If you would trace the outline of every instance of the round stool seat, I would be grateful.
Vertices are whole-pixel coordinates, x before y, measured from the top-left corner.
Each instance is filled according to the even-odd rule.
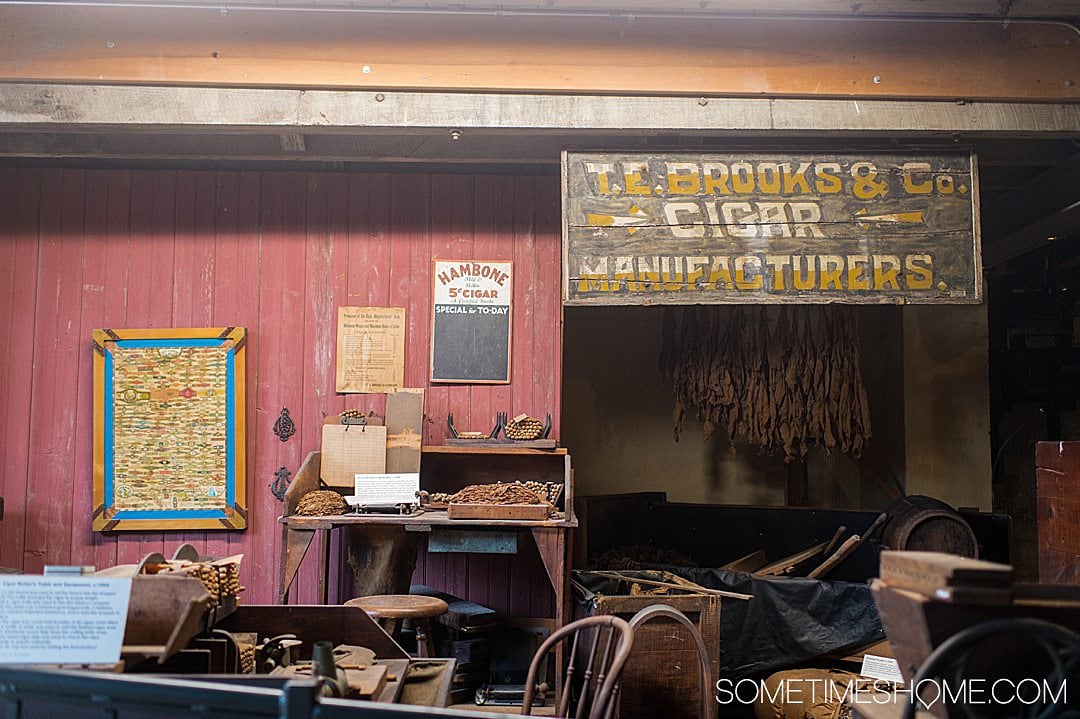
[[[417,651],[419,657],[431,657],[435,655],[430,623],[431,619],[447,613],[449,605],[441,599],[420,595],[371,595],[348,600],[343,604],[364,610],[371,617],[384,622],[384,629],[393,636],[400,620],[411,620],[416,631]]]
[[[410,619],[431,618],[443,615],[448,611],[448,605],[444,600],[433,597],[418,595],[374,595],[363,597],[354,598],[345,602],[346,606],[358,607],[364,610],[371,616],[378,619]]]

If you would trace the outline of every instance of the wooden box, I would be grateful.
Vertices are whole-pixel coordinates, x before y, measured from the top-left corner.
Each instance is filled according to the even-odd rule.
[[[701,679],[696,645],[686,629],[675,621],[660,617],[636,627],[633,649],[622,674],[619,719],[698,719],[700,712]],[[714,685],[719,671],[720,649],[720,596],[700,594],[636,595],[596,594],[587,607],[577,606],[580,615],[614,615],[629,621],[638,611],[655,604],[664,604],[682,611],[698,629],[709,653],[710,677],[709,686]]]
[[[1080,442],[1040,442],[1036,444],[1039,581],[1045,583],[1080,585]]]
[[[542,521],[548,519],[549,506],[544,504],[508,504],[502,505],[480,504],[467,504],[453,503],[448,506],[447,511],[449,519],[512,519]]]

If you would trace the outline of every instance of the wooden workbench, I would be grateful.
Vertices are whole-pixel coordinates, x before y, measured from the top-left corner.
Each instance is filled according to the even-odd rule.
[[[572,532],[577,523],[573,510],[573,493],[569,456],[564,449],[546,450],[512,447],[428,447],[423,450],[421,484],[424,489],[435,492],[453,492],[467,485],[500,481],[563,481],[564,486],[561,510],[549,520],[449,519],[445,510],[419,510],[410,514],[351,514],[336,516],[300,516],[295,513],[300,496],[319,487],[320,452],[310,453],[286,493],[283,515],[280,519],[283,537],[279,569],[277,599],[279,604],[286,604],[289,590],[316,535],[321,535],[323,549],[317,569],[318,596],[324,605],[329,600],[330,533],[340,528],[354,528],[350,562],[353,566],[378,564],[373,574],[392,573],[397,582],[407,587],[415,562],[415,537],[436,527],[490,531],[497,530],[528,534],[536,545],[555,598],[555,620],[558,627],[569,619],[570,602],[568,574]],[[377,558],[356,559],[360,553],[377,554]],[[356,534],[362,538],[359,547],[355,541]]]

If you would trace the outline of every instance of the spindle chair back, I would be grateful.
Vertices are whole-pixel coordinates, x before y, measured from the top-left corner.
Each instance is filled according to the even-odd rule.
[[[633,644],[633,631],[628,622],[612,615],[600,615],[583,618],[565,626],[553,633],[541,644],[530,664],[522,709],[522,715],[530,714],[537,691],[545,692],[549,686],[540,684],[540,674],[550,650],[564,640],[569,644],[568,656],[555,716],[563,718],[584,719],[612,719],[617,705],[620,676]]]

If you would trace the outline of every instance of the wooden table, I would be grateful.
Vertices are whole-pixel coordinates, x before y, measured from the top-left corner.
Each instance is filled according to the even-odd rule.
[[[563,626],[570,616],[569,565],[573,529],[578,524],[573,512],[572,493],[568,491],[564,503],[566,511],[547,520],[449,519],[445,511],[420,510],[407,515],[391,514],[351,514],[336,516],[299,516],[294,513],[300,496],[318,487],[319,452],[312,452],[291,484],[285,497],[285,513],[280,519],[283,536],[277,591],[278,604],[286,604],[289,590],[309,549],[317,534],[321,536],[323,549],[317,569],[318,595],[323,605],[329,601],[330,533],[337,529],[352,527],[368,530],[374,541],[391,542],[411,532],[430,532],[434,527],[447,528],[513,531],[530,535],[537,546],[548,579],[555,595],[557,627]],[[562,462],[565,452],[556,455],[534,451],[516,452],[513,456],[526,457],[546,456],[545,462]],[[441,460],[450,454],[461,456],[460,449],[452,452],[438,451]],[[568,457],[566,473],[569,477]]]

